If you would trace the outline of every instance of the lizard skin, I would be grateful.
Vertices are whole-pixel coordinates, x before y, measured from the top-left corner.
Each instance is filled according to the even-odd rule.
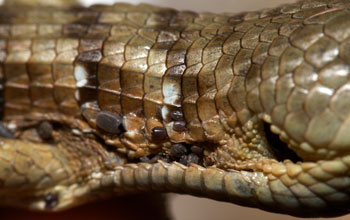
[[[243,13],[238,15],[183,12],[146,5],[117,4],[113,6],[103,6],[62,8],[23,6],[2,6],[0,25],[1,70],[3,86],[3,123],[15,134],[16,140],[3,138],[0,150],[0,186],[1,204],[47,211],[57,211],[108,196],[152,190],[156,191],[186,193],[297,216],[334,216],[349,213],[349,141],[348,134],[350,106],[348,45],[350,32],[348,1],[310,0],[256,12]],[[169,156],[171,147],[177,143],[200,146],[203,150],[201,162],[183,165]],[[109,134],[100,129],[96,120],[100,112],[112,113],[122,119],[123,134]],[[43,120],[53,124],[52,136],[49,141],[42,138],[36,128]],[[269,141],[271,132],[279,136],[297,156],[280,149],[282,144]],[[176,129],[171,113],[177,111],[183,112],[185,124]],[[155,127],[165,128],[167,137],[159,141],[153,133]],[[154,163],[141,161],[145,156],[149,158],[164,155]],[[55,199],[48,204],[48,194]]]

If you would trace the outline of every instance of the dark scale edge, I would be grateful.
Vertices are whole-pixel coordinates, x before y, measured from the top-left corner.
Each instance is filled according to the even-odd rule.
[[[1,72],[0,79],[0,120],[2,120],[4,116],[5,101],[4,94],[4,90],[5,80],[2,73]]]
[[[2,120],[4,116],[5,100],[5,94],[4,92],[6,79],[5,78],[5,64],[4,64],[7,54],[7,41],[3,46],[1,43],[0,54],[0,120]]]
[[[4,117],[5,105],[4,88],[6,80],[5,81],[4,72],[4,65],[3,61],[5,60],[6,54],[7,54],[5,50],[0,50],[0,92],[0,137],[8,138],[13,139],[14,137],[14,135],[2,124],[2,120]]]

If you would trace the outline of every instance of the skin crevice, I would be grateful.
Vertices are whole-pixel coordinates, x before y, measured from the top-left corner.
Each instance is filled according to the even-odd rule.
[[[268,142],[270,147],[273,152],[276,159],[281,162],[287,159],[295,163],[299,162],[303,162],[302,158],[299,157],[294,151],[289,148],[287,144],[280,140],[280,137],[272,132],[268,123],[264,123],[264,131],[266,136],[267,142]]]

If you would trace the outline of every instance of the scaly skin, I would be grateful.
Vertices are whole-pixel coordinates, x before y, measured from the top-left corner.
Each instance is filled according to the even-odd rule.
[[[347,214],[350,209],[350,81],[350,1],[310,0],[262,11],[245,13],[237,15],[183,12],[146,5],[117,4],[113,6],[94,6],[90,8],[62,8],[23,6],[3,6],[0,10],[0,67],[3,84],[3,122],[15,135],[15,140],[2,138],[0,148],[0,195],[2,204],[46,211],[58,211],[105,197],[142,191],[154,191],[186,193],[297,216],[333,216]],[[198,146],[204,150],[196,164],[184,154],[188,162],[175,158],[171,150],[175,143]],[[114,114],[115,123],[121,120],[123,128],[106,132],[106,125],[97,120],[101,112]],[[282,148],[282,144],[269,131],[269,127],[296,155]],[[182,113],[185,119],[179,125],[172,115],[176,111]],[[155,135],[154,128],[166,129],[165,138]],[[50,122],[53,130],[39,128],[43,121]]]

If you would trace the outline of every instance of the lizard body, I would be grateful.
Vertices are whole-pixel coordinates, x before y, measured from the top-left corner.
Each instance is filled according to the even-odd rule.
[[[334,216],[349,213],[350,165],[350,104],[349,73],[350,17],[348,1],[308,0],[271,9],[234,15],[179,11],[147,5],[116,4],[112,6],[97,5],[87,8],[77,6],[65,7],[18,5],[14,7],[8,4],[0,7],[0,64],[2,87],[2,121],[15,137],[0,138],[0,195],[2,204],[46,211],[58,211],[101,198],[140,191],[153,191],[186,193],[297,216]]]

